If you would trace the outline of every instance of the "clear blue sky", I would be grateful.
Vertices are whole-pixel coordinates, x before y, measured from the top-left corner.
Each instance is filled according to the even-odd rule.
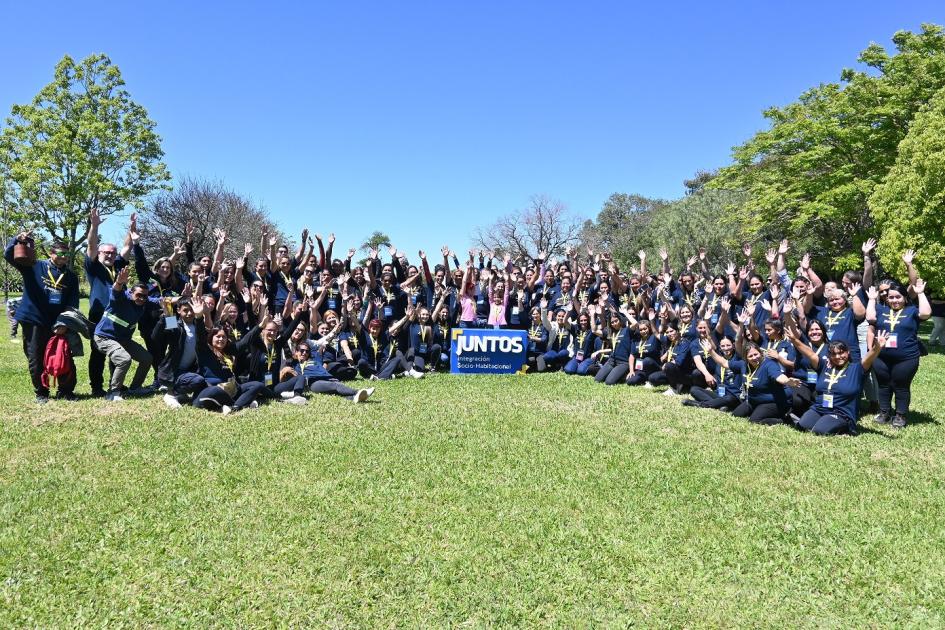
[[[0,110],[30,100],[51,78],[55,63],[66,53],[78,58],[104,51],[121,69],[130,92],[158,124],[171,173],[215,178],[266,205],[285,230],[335,231],[342,247],[358,243],[374,229],[385,230],[402,249],[467,248],[474,228],[525,205],[532,194],[543,193],[564,201],[575,214],[593,218],[611,192],[632,192],[669,199],[682,195],[682,180],[698,170],[727,164],[732,147],[763,127],[762,109],[791,101],[811,85],[835,80],[871,40],[888,46],[896,29],[916,30],[922,22],[945,23],[945,5],[940,0],[819,2],[387,2],[270,4],[233,2],[89,3],[62,2],[6,3],[1,47]]]

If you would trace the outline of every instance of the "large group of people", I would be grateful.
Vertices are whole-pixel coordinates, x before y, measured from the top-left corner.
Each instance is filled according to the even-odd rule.
[[[432,265],[422,250],[414,260],[392,246],[387,261],[373,248],[362,266],[354,263],[355,249],[335,258],[333,238],[303,232],[296,252],[263,232],[256,257],[253,244],[245,244],[241,259],[224,258],[228,235],[215,230],[215,252],[194,254],[192,225],[185,226],[186,240],[158,260],[148,260],[134,214],[122,247],[99,242],[100,215],[93,210],[84,264],[90,303],[84,331],[90,340],[88,372],[92,395],[112,401],[159,394],[170,408],[187,405],[228,414],[267,403],[303,405],[312,394],[335,395],[361,403],[375,392],[371,382],[402,376],[416,378],[448,369],[453,327],[515,329],[526,331],[528,370],[537,373],[555,371],[592,378],[599,384],[662,389],[686,405],[722,411],[761,424],[789,424],[821,435],[856,434],[864,397],[876,422],[902,429],[908,422],[912,382],[925,348],[918,335],[920,322],[936,315],[931,343],[943,342],[943,301],[930,302],[909,250],[902,255],[910,276],[906,284],[877,276],[874,239],[862,244],[863,269],[845,272],[839,282],[821,280],[804,254],[796,269],[788,270],[789,241],[765,252],[766,269],[757,268],[748,245],[714,271],[703,249],[674,271],[664,249],[652,270],[641,250],[638,266],[622,271],[609,253],[569,249],[559,259],[541,252],[532,259],[472,250],[462,260],[446,246]],[[15,312],[37,402],[46,402],[55,383],[59,399],[74,400],[76,381],[61,339],[83,319],[79,314],[79,279],[67,264],[69,252],[61,242],[49,246],[49,258],[26,263],[13,257],[14,246],[30,237],[24,232],[9,241],[4,257],[23,274],[23,294]]]

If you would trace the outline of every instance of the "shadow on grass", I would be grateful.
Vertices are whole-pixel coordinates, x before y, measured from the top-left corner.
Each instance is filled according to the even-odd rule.
[[[918,424],[925,424],[929,423],[939,425],[940,421],[936,418],[925,412],[910,411],[907,415],[908,423],[909,425]]]

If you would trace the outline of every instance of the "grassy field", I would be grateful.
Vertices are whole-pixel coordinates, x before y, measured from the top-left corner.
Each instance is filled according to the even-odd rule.
[[[914,424],[899,432],[870,424],[858,438],[820,439],[785,427],[763,428],[713,412],[688,409],[661,395],[557,375],[520,377],[436,377],[382,383],[369,405],[322,397],[301,408],[278,404],[228,417],[188,409],[171,412],[157,399],[109,405],[100,400],[34,406],[20,347],[3,340],[0,358],[0,626],[356,626],[429,625],[918,626],[945,626],[945,356],[925,357],[916,384]]]

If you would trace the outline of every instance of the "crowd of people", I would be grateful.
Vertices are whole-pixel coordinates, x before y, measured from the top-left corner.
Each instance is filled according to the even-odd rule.
[[[839,283],[821,280],[804,254],[796,270],[788,270],[789,242],[765,252],[766,269],[756,268],[749,245],[715,271],[703,249],[675,271],[664,249],[655,269],[641,250],[638,267],[622,271],[609,253],[569,249],[561,259],[543,253],[523,260],[472,249],[462,261],[447,246],[433,265],[422,250],[412,263],[406,254],[390,246],[388,262],[372,248],[364,265],[354,263],[355,250],[334,258],[334,239],[303,232],[296,252],[263,232],[256,257],[251,243],[237,260],[225,259],[226,233],[215,231],[216,251],[194,255],[192,226],[186,226],[186,241],[155,261],[147,258],[134,214],[122,247],[99,242],[100,215],[93,210],[84,267],[90,297],[87,318],[79,312],[79,278],[67,265],[69,252],[63,243],[52,243],[47,260],[17,261],[12,250],[30,234],[20,234],[9,241],[4,257],[23,274],[23,294],[15,310],[37,402],[47,402],[54,384],[60,399],[75,400],[75,369],[69,370],[77,330],[90,339],[88,366],[91,394],[112,401],[161,394],[169,407],[187,405],[228,414],[269,402],[304,405],[311,394],[335,395],[361,403],[375,392],[370,382],[402,376],[416,378],[448,369],[453,327],[518,329],[527,332],[528,370],[591,377],[599,384],[660,388],[686,405],[719,410],[761,424],[788,424],[822,435],[857,433],[863,397],[875,422],[901,428],[908,423],[912,382],[926,349],[917,335],[921,321],[935,317],[931,344],[945,344],[945,302],[929,300],[910,251],[902,255],[910,276],[906,284],[877,276],[874,239],[862,244],[863,269],[845,272]]]

